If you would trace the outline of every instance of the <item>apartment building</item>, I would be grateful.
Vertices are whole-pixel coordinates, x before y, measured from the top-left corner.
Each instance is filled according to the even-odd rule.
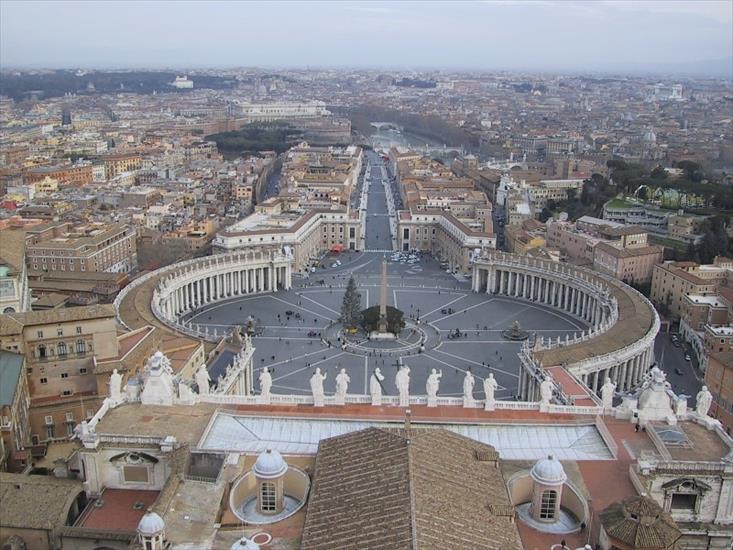
[[[548,246],[560,249],[568,259],[578,263],[590,264],[595,269],[631,284],[648,284],[651,280],[654,265],[663,260],[663,246],[649,245],[647,241],[648,232],[637,226],[631,226],[587,216],[583,216],[574,223],[551,220],[547,222],[547,242]]]
[[[718,293],[720,287],[730,288],[733,284],[733,260],[723,257],[716,257],[711,265],[701,265],[695,262],[684,262],[666,261],[654,267],[653,272],[650,298],[658,307],[662,308],[664,313],[673,319],[680,319],[685,312],[686,296],[694,295],[705,296],[714,295]]]
[[[35,271],[127,272],[133,272],[137,267],[136,233],[131,227],[116,223],[109,224],[97,223],[82,225],[74,225],[69,222],[54,222],[49,224],[35,227],[28,230],[26,234],[26,252],[28,265]]]
[[[705,372],[705,383],[710,391],[713,395],[713,402],[709,414],[720,421],[728,434],[731,434],[733,429],[733,351],[726,351],[713,353],[709,356],[707,368]]]
[[[85,163],[83,164],[33,167],[24,172],[23,177],[25,183],[33,183],[41,181],[47,178],[51,178],[58,181],[61,185],[80,186],[91,184],[93,180],[92,163]]]
[[[0,316],[0,348],[24,355],[31,403],[29,419],[33,443],[56,438],[64,438],[71,435],[74,425],[85,418],[82,409],[93,412],[100,401],[94,369],[97,360],[115,357],[119,354],[114,307],[107,305],[11,314]]]
[[[74,425],[92,415],[108,392],[107,383],[110,371],[116,367],[121,373],[136,372],[157,345],[155,330],[147,326],[118,336],[115,307],[111,305],[87,306],[0,315],[0,349],[24,356],[30,404],[28,419],[32,444],[71,436]]]
[[[142,164],[142,158],[140,154],[136,153],[117,153],[104,156],[102,159],[104,166],[106,179],[110,180],[123,172],[127,172],[141,168]]]

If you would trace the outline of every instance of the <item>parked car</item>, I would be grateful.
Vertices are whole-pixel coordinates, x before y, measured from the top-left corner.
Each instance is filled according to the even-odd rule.
[[[682,370],[678,368],[673,369],[678,376],[682,376],[683,374]]]
[[[691,362],[689,361],[691,361],[691,357],[687,352],[684,356],[685,361]]]

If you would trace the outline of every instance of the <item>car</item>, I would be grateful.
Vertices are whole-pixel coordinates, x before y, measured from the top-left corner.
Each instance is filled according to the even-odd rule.
[[[447,310],[446,308],[442,308],[441,310],[441,314],[447,314]]]
[[[681,347],[681,343],[677,340],[674,340],[672,343],[674,347]]]
[[[293,315],[294,312],[291,310],[286,310],[285,312],[286,316],[290,316]]]
[[[676,375],[681,376],[683,375],[683,373],[681,369],[677,368],[675,368],[674,371]]]
[[[689,361],[691,361],[691,357],[687,352],[684,356],[685,361],[691,362]]]

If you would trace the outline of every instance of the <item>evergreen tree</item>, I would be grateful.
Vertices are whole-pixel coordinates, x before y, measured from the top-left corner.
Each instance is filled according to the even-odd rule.
[[[343,299],[341,310],[341,323],[347,328],[354,328],[360,325],[361,319],[361,294],[357,290],[356,284],[352,275],[348,282],[346,290]]]

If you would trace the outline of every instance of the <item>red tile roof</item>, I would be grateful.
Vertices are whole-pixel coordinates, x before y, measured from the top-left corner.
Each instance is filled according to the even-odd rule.
[[[146,512],[154,503],[159,495],[159,491],[123,489],[115,489],[105,488],[100,496],[101,506],[95,506],[95,501],[91,502],[77,521],[76,526],[80,527],[96,529],[128,531],[135,531],[140,520]]]

